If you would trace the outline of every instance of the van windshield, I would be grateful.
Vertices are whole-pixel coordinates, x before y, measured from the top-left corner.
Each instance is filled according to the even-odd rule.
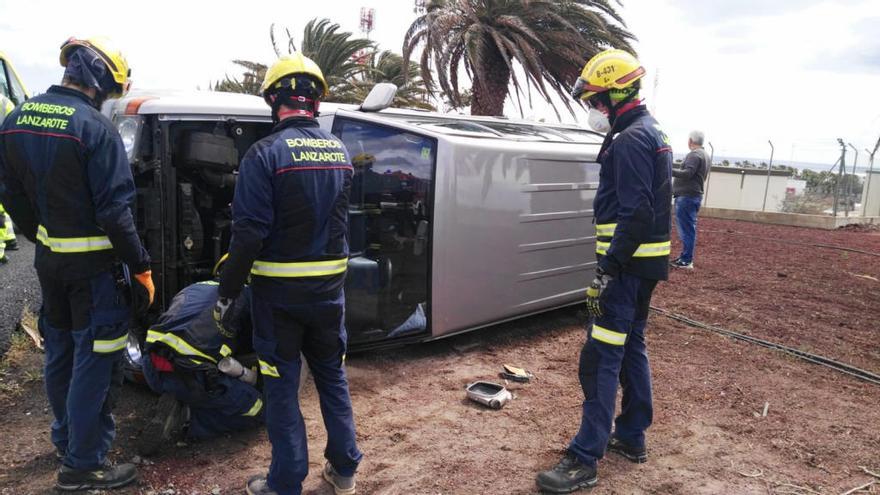
[[[336,118],[332,132],[342,140],[351,156],[354,169],[350,198],[349,221],[351,259],[347,276],[347,325],[351,342],[357,343],[416,334],[426,331],[429,299],[430,229],[435,161],[437,144],[434,139],[386,126],[345,118]]]

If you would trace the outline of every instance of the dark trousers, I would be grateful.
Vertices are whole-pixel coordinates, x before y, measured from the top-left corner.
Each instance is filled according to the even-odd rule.
[[[58,449],[66,452],[64,464],[77,470],[88,470],[102,466],[115,435],[115,424],[111,412],[115,396],[122,384],[121,351],[125,345],[130,314],[123,291],[109,272],[103,272],[89,279],[63,281],[39,272],[43,303],[39,323],[45,346],[45,384],[48,398],[54,417],[51,429],[51,440]]]
[[[682,261],[689,263],[693,261],[695,249],[697,232],[696,228],[698,212],[700,208],[702,196],[679,196],[675,198],[675,204],[676,226],[678,235],[682,243],[682,252],[679,258]]]
[[[579,377],[584,395],[581,426],[568,447],[583,463],[593,465],[603,456],[610,438],[615,409],[618,381],[623,389],[622,410],[614,422],[616,437],[631,446],[643,446],[645,442],[645,431],[651,424],[653,415],[651,377],[645,339],[645,331],[651,296],[657,281],[643,279],[623,272],[611,281],[603,294],[604,315],[588,325],[588,338],[580,354]]]
[[[321,410],[327,434],[327,442],[324,454],[338,473],[344,476],[354,475],[362,456],[356,445],[354,418],[344,366],[344,358],[347,338],[344,325],[344,295],[328,301],[299,304],[281,304],[268,301],[255,287],[252,303],[254,330],[254,348],[260,360],[261,373],[264,379],[265,422],[272,447],[272,459],[268,476],[268,485],[281,495],[300,494],[302,490],[301,484],[308,472],[308,452],[306,431],[298,400],[302,352],[313,375],[319,396]]]
[[[194,439],[205,439],[228,433],[245,430],[259,426],[262,420],[263,404],[258,390],[253,386],[218,372],[210,378],[205,371],[192,371],[190,385],[176,372],[161,372],[156,370],[148,354],[143,360],[143,370],[145,379],[152,390],[158,393],[169,393],[190,408],[190,423],[187,436]]]

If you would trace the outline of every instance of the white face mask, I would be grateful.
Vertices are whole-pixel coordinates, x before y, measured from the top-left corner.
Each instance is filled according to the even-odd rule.
[[[591,108],[589,112],[588,121],[589,126],[596,131],[605,134],[611,130],[611,126],[607,116],[603,113],[595,108]]]

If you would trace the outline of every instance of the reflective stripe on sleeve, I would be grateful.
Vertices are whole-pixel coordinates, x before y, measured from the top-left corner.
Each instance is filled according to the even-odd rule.
[[[346,271],[348,258],[335,260],[307,262],[272,262],[256,260],[253,264],[251,273],[255,275],[271,277],[314,277],[332,275],[343,273]]]
[[[221,356],[226,357],[232,354],[232,351],[230,347],[225,344],[223,344],[220,349],[220,354]]]
[[[597,237],[612,237],[617,226],[616,222],[609,224],[596,224],[596,233]]]
[[[656,257],[669,255],[671,250],[671,241],[662,241],[664,242],[640,244],[633,256],[634,257]],[[611,242],[596,241],[596,253],[602,255],[606,255],[609,248],[610,248]]]
[[[618,346],[623,346],[625,343],[627,335],[624,333],[616,332],[605,328],[595,324],[593,324],[591,335],[594,339],[607,344]]]
[[[126,334],[118,338],[110,340],[93,340],[93,351],[99,353],[112,353],[121,350],[125,347],[127,336]]]
[[[44,226],[38,225],[37,240],[53,252],[60,253],[78,253],[99,251],[112,249],[112,244],[107,236],[79,237],[66,238],[52,237],[49,236]]]
[[[257,415],[261,411],[263,404],[262,399],[258,398],[251,408],[247,412],[242,415],[252,417]]]
[[[161,342],[175,350],[179,354],[183,355],[200,357],[208,360],[213,363],[217,363],[216,359],[198,350],[179,337],[171,333],[164,333],[154,330],[149,330],[147,334],[146,342],[149,343]]]
[[[276,367],[269,364],[263,360],[259,360],[260,371],[262,375],[280,378],[280,375]]]

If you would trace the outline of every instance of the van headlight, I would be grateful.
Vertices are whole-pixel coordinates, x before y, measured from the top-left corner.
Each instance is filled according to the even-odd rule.
[[[140,139],[141,129],[143,120],[141,116],[135,115],[121,115],[116,117],[116,126],[122,140],[129,162],[133,162]]]

